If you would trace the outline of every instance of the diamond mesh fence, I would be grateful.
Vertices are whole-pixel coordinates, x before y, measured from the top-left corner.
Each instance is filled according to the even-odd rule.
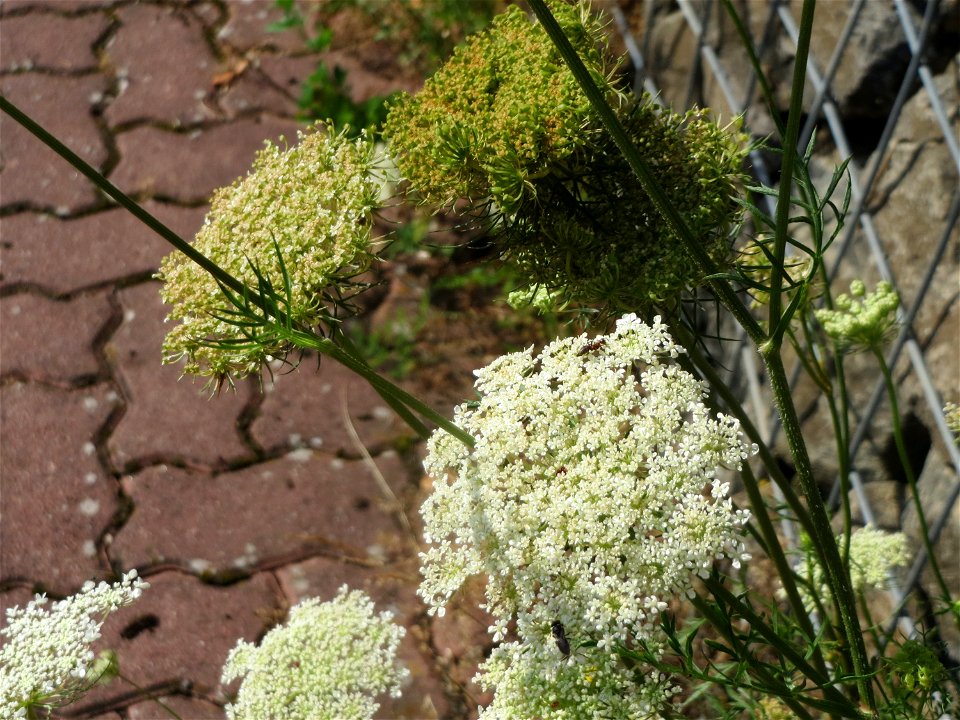
[[[945,420],[944,403],[960,401],[960,294],[958,224],[960,209],[959,85],[960,7],[956,2],[837,0],[818,5],[807,66],[800,150],[814,143],[810,172],[826,186],[837,163],[851,157],[848,179],[852,203],[827,260],[833,290],[843,292],[850,278],[890,281],[901,297],[899,333],[887,348],[886,360],[896,376],[898,393],[905,407],[904,430],[935,552],[955,597],[960,594],[960,451]],[[741,115],[754,138],[773,135],[775,112],[785,119],[798,34],[799,1],[733,2],[749,31],[775,100],[772,109],[762,99],[759,80],[721,2],[710,0],[622,0],[605,5],[634,70],[634,90],[680,110],[697,105],[710,107],[721,118]],[[852,361],[856,383],[850,386],[854,424],[850,446],[848,484],[841,482],[836,464],[812,448],[816,470],[834,511],[847,487],[856,523],[906,531],[918,548],[911,567],[891,579],[888,590],[892,621],[885,628],[888,638],[898,624],[907,636],[916,632],[918,618],[929,626],[932,614],[924,603],[929,561],[917,538],[918,521],[891,451],[890,415],[883,378],[865,362]],[[747,403],[772,447],[779,448],[780,430],[753,352],[742,343],[733,349],[729,342],[718,362]],[[815,442],[817,422],[829,427],[797,362],[793,374],[795,399]],[[753,174],[766,185],[776,185],[778,155],[759,148],[751,154]],[[960,641],[943,622],[945,638],[956,656]],[[786,522],[782,530],[790,543],[798,542],[792,527]],[[919,605],[906,600],[913,593],[922,599]]]

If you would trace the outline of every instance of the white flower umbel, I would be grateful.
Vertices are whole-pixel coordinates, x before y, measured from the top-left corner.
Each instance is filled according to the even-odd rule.
[[[223,670],[222,682],[244,677],[235,702],[226,706],[229,720],[348,720],[372,718],[379,705],[374,698],[385,692],[396,698],[408,671],[396,664],[396,651],[406,630],[392,622],[392,613],[386,612],[375,615],[373,602],[361,591],[349,591],[345,585],[334,600],[327,602],[309,599],[292,608],[287,623],[268,632],[259,647],[242,641],[230,652]]]
[[[480,711],[482,720],[528,720],[532,718],[562,718],[566,720],[660,720],[659,708],[678,690],[667,677],[655,672],[640,676],[620,662],[618,656],[593,648],[582,648],[574,655],[560,662],[556,660],[556,648],[546,645],[523,645],[511,642],[495,647],[489,659],[481,666],[482,674],[479,679],[483,687],[496,690],[492,703]]]
[[[890,533],[868,526],[855,529],[850,535],[849,565],[851,584],[854,592],[860,593],[869,588],[883,587],[887,582],[892,568],[906,565],[911,558],[908,540],[904,533]],[[818,597],[829,597],[829,588],[824,570],[816,561],[811,550],[807,555],[803,564],[799,571],[801,576],[807,579]],[[816,608],[815,600],[806,586],[800,586],[800,592],[805,606],[811,611]],[[843,539],[840,535],[836,540],[842,547]]]
[[[14,607],[6,610],[7,626],[0,631],[3,641],[0,651],[0,718],[33,717],[34,710],[61,707],[75,701],[97,681],[96,660],[91,644],[99,638],[102,625],[108,614],[133,602],[148,585],[137,577],[136,571],[131,571],[115,584],[87,582],[79,593],[45,607],[49,600],[41,594],[24,607]]]
[[[681,352],[657,317],[651,327],[630,314],[619,320],[613,334],[590,340],[585,336],[554,341],[535,357],[531,350],[505,355],[476,373],[479,401],[458,406],[454,421],[477,439],[472,449],[442,431],[431,437],[425,467],[435,480],[434,492],[422,506],[428,550],[424,555],[421,594],[434,611],[442,612],[451,595],[472,575],[486,575],[486,606],[495,618],[494,639],[503,640],[512,621],[526,646],[549,638],[552,624],[558,622],[570,633],[605,651],[656,636],[657,617],[670,597],[690,592],[694,577],[707,575],[716,559],[727,558],[736,564],[747,558],[741,534],[749,513],[733,509],[726,484],[717,479],[718,468],[735,468],[750,454],[734,418],[712,415],[704,404],[705,386],[674,362]],[[568,662],[554,647],[553,658]]]

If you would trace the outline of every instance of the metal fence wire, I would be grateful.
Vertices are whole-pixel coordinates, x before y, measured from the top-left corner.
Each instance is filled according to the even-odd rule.
[[[960,167],[958,87],[960,80],[960,3],[940,0],[832,0],[818,5],[806,74],[805,117],[799,144],[802,150],[813,136],[824,186],[837,162],[850,156],[849,182],[852,199],[846,221],[827,261],[836,291],[847,289],[839,280],[855,277],[889,280],[901,296],[900,331],[886,354],[901,393],[910,397],[911,446],[916,455],[918,480],[936,553],[956,595],[960,595],[960,452],[945,419],[943,404],[960,400],[960,296],[958,221],[960,210]],[[705,105],[722,117],[743,116],[750,134],[766,137],[775,127],[746,54],[721,3],[713,0],[622,0],[603,5],[623,43],[634,73],[634,89],[678,110]],[[850,454],[850,497],[860,523],[908,529],[910,512],[902,490],[892,514],[875,458],[883,453],[883,437],[890,435],[884,383],[877,370],[860,373],[862,389],[853,392],[855,428]],[[799,1],[735,1],[776,95],[783,99],[784,118],[798,33]],[[763,391],[762,377],[752,352],[742,345],[721,359],[733,386],[738,387],[772,446],[780,439],[777,419]],[[928,626],[931,613],[905,600],[915,590],[923,597],[927,557],[920,544],[911,568],[890,578],[888,601],[893,612],[885,633],[915,634],[918,616]],[[751,157],[755,177],[769,186],[777,173],[776,155],[756,150]],[[839,505],[841,484],[835,468],[826,492],[834,509]],[[943,623],[943,636],[954,658],[960,657],[960,639]],[[799,397],[803,395],[799,363],[793,375]],[[790,525],[783,533],[795,543]]]

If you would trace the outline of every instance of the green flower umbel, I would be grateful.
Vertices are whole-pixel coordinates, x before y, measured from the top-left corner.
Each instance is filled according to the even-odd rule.
[[[193,244],[199,251],[251,287],[257,288],[256,269],[278,289],[284,288],[282,267],[289,275],[291,303],[286,310],[295,324],[314,327],[322,325],[339,299],[337,288],[367,267],[371,259],[370,236],[373,209],[377,208],[380,186],[372,174],[375,149],[367,137],[352,140],[320,129],[299,134],[300,144],[287,150],[269,143],[258,153],[250,174],[214,194],[210,211]],[[185,373],[221,377],[253,374],[269,356],[282,356],[288,348],[278,338],[229,322],[234,308],[211,275],[177,252],[164,259],[158,276],[163,280],[162,299],[173,307],[167,319],[181,321],[167,336],[163,347],[164,363],[186,359]]]
[[[514,6],[496,19],[490,29],[469,39],[417,95],[401,97],[390,111],[384,131],[401,172],[424,202],[443,207],[465,197],[473,208],[485,209],[499,235],[501,252],[521,269],[531,285],[559,291],[563,298],[615,310],[662,302],[701,280],[678,240],[673,236],[605,130],[545,31]],[[681,115],[643,100],[631,100],[614,81],[617,65],[607,54],[602,24],[583,3],[573,6],[556,0],[550,8],[675,207],[712,258],[719,261],[728,254],[730,233],[741,217],[735,197],[745,151],[742,134],[717,127],[702,111]]]

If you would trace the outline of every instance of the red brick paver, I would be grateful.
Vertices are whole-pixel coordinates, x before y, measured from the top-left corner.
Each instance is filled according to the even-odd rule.
[[[134,566],[152,585],[136,604],[110,617],[101,645],[118,651],[121,671],[130,681],[101,686],[62,716],[102,720],[143,720],[170,717],[159,701],[185,719],[224,718],[223,706],[236,686],[220,686],[221,663],[239,638],[254,642],[295,603],[307,597],[331,598],[343,583],[366,591],[410,629],[400,652],[412,675],[402,700],[384,702],[380,718],[464,717],[475,713],[478,691],[467,682],[485,647],[485,621],[476,610],[431,619],[416,594],[418,544],[397,513],[405,512],[414,528],[421,489],[416,446],[371,388],[334,363],[306,357],[297,370],[246,382],[214,399],[161,360],[165,312],[153,274],[169,248],[163,240],[103,196],[57,156],[5,116],[0,124],[0,609],[23,603],[40,590],[56,597],[76,592],[87,579],[109,579]],[[281,15],[270,0],[0,0],[0,90],[182,236],[190,238],[201,225],[211,191],[245,173],[264,139],[294,138],[299,85],[317,64],[294,33],[267,34],[264,28]],[[357,95],[394,89],[405,82],[383,76],[382,56],[368,68],[341,34],[333,61],[346,66]],[[343,421],[344,411],[390,489],[387,496]]]

